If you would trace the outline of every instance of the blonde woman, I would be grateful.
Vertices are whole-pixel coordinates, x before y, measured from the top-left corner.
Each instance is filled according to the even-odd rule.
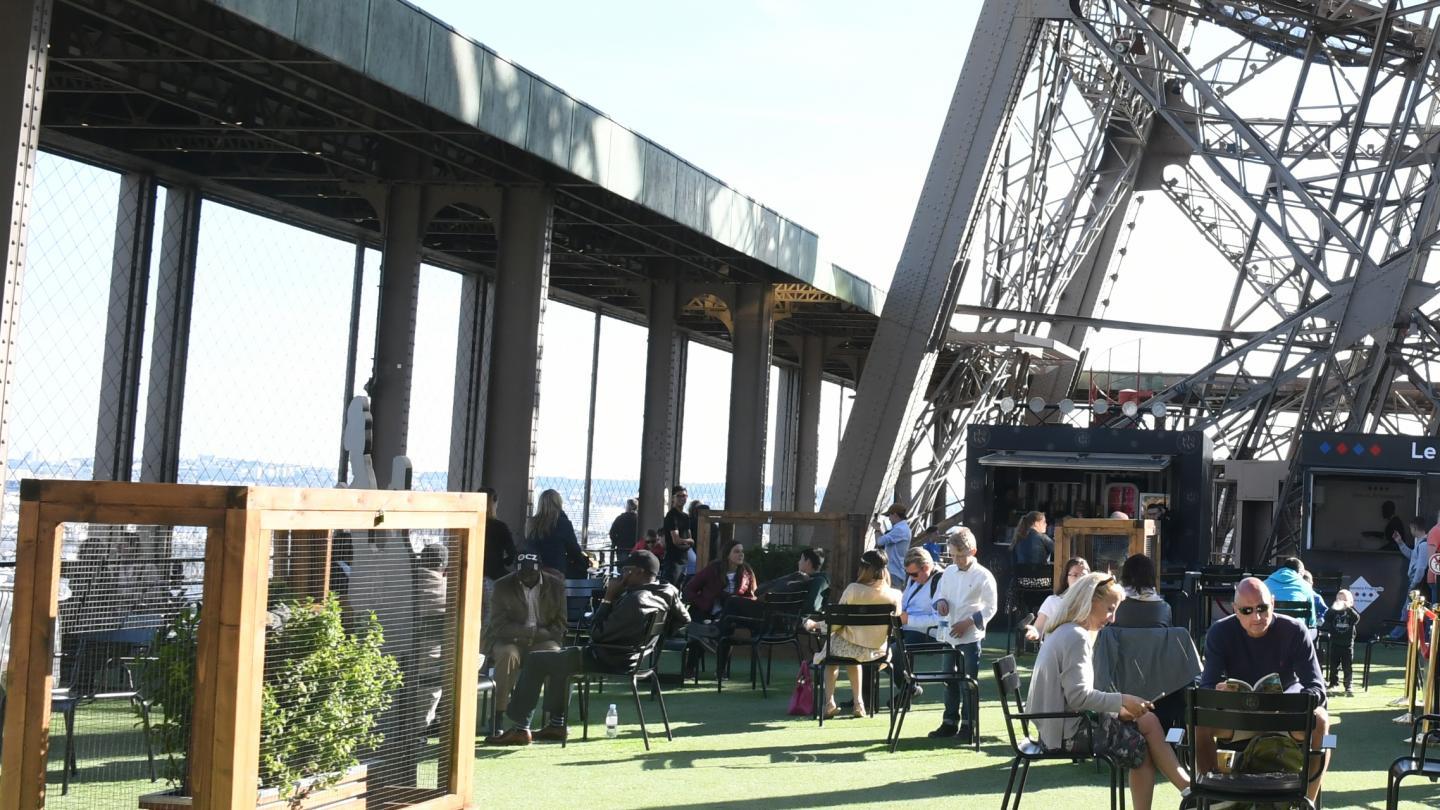
[[[1154,766],[1158,766],[1175,787],[1182,791],[1188,788],[1191,780],[1164,739],[1164,733],[1147,700],[1131,695],[1096,691],[1093,684],[1092,648],[1097,632],[1111,621],[1125,594],[1112,575],[1091,572],[1070,587],[1038,653],[1032,672],[1027,710],[1034,713],[1095,712],[1102,715],[1102,724],[1121,723],[1130,726],[1114,736],[1133,741],[1136,734],[1143,736],[1144,746],[1137,745],[1133,761],[1120,763],[1131,768],[1129,778],[1135,810],[1150,810],[1154,788]],[[1043,719],[1035,721],[1041,742],[1046,748],[1088,753],[1083,739],[1077,741],[1078,719]]]
[[[528,521],[526,531],[527,550],[539,555],[542,566],[556,571],[568,578],[584,578],[587,560],[578,543],[572,523],[564,511],[561,496],[553,488],[541,492],[535,514]]]

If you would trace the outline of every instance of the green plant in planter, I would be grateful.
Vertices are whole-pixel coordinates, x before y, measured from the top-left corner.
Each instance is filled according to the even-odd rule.
[[[197,606],[187,606],[180,611],[170,625],[158,635],[150,659],[144,661],[136,670],[137,686],[148,701],[151,715],[150,733],[166,756],[165,770],[167,780],[183,794],[189,795],[188,763],[187,758],[192,724],[199,610]]]
[[[347,770],[358,763],[357,752],[380,744],[384,736],[375,730],[376,717],[390,706],[392,693],[403,681],[397,660],[382,652],[383,630],[372,612],[361,634],[345,633],[340,602],[332,596],[322,600],[302,599],[286,603],[277,613],[287,615],[282,625],[268,634],[261,710],[260,785],[277,788],[285,800],[295,800],[300,780],[309,779],[307,791],[322,790],[338,782]],[[184,796],[189,794],[187,754],[192,724],[198,609],[185,608],[155,644],[152,657],[139,670],[140,689],[151,702],[151,731],[168,757],[167,778]]]
[[[756,573],[757,582],[765,582],[792,573],[796,570],[802,546],[778,545],[758,546],[746,549],[746,561]]]
[[[377,617],[372,612],[362,633],[352,635],[345,632],[340,604],[334,597],[317,602],[306,598],[289,604],[290,616],[267,641],[267,661],[261,711],[260,776],[262,785],[279,788],[283,798],[291,799],[299,780],[312,777],[314,789],[324,789],[339,780],[345,770],[359,763],[355,752],[378,745],[384,737],[375,730],[376,716],[390,707],[392,693],[403,681],[396,658],[382,652],[383,632]]]

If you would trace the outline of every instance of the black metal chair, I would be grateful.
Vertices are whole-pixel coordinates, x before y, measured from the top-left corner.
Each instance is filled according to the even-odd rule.
[[[480,657],[479,675],[477,686],[477,690],[480,703],[480,709],[476,719],[476,733],[480,734],[482,720],[488,729],[487,734],[495,734],[499,731],[491,708],[494,697],[496,682],[487,672],[488,659],[483,653]]]
[[[665,635],[668,613],[664,610],[653,613],[645,638],[640,644],[628,646],[590,643],[591,648],[605,649],[629,655],[633,665],[627,668],[610,671],[581,671],[574,676],[579,682],[580,711],[582,723],[582,739],[588,740],[590,685],[594,683],[603,683],[603,679],[608,676],[628,678],[646,750],[650,748],[649,739],[638,687],[639,681],[646,680],[650,682],[652,696],[658,701],[667,740],[674,740],[657,670],[661,639]]]
[[[1389,637],[1389,633],[1397,627],[1405,627],[1404,623],[1397,620],[1388,619],[1382,621],[1380,634],[1371,637],[1365,641],[1365,648],[1362,673],[1362,691],[1368,691],[1373,650],[1376,645],[1383,647],[1398,647],[1406,650],[1408,655],[1409,642],[1407,638],[1396,639]],[[1323,665],[1326,659],[1321,659]]]
[[[801,620],[807,598],[805,593],[789,592],[772,592],[765,595],[762,601],[762,615],[757,625],[750,630],[751,664],[751,688],[754,688],[758,679],[762,689],[762,696],[768,697],[768,687],[773,671],[773,649],[778,646],[792,646],[797,656],[797,665],[804,659],[800,644]],[[766,653],[766,665],[761,678],[759,662],[762,647]]]
[[[1335,747],[1335,736],[1326,734],[1319,749],[1311,749],[1310,740],[1315,724],[1316,696],[1308,692],[1284,693],[1233,692],[1191,687],[1187,692],[1187,722],[1183,749],[1188,751],[1193,780],[1191,788],[1182,794],[1181,807],[1209,808],[1212,802],[1254,801],[1299,804],[1313,810],[1314,806],[1306,796],[1310,783],[1321,775],[1324,755]],[[1194,757],[1196,729],[1200,727],[1266,734],[1293,735],[1305,755],[1305,763],[1300,772],[1250,773],[1199,773]],[[1176,729],[1166,738],[1176,744]],[[1322,767],[1311,766],[1318,759]]]
[[[565,604],[567,627],[565,645],[582,645],[589,632],[590,622],[595,605],[604,592],[604,584],[601,580],[583,579],[566,579],[564,583]]]
[[[892,754],[896,750],[905,718],[910,710],[915,686],[927,684],[958,685],[969,709],[972,733],[971,746],[979,751],[980,692],[977,680],[960,671],[958,649],[942,642],[915,644],[906,642],[902,633],[895,633],[892,642],[892,663],[895,685],[894,710],[887,742]],[[920,668],[917,661],[932,661],[939,660],[938,669]]]
[[[61,673],[66,685],[52,691],[52,713],[62,713],[67,737],[66,759],[70,765],[63,769],[62,795],[68,792],[69,776],[77,772],[74,731],[76,713],[81,706],[103,700],[124,700],[135,706],[141,718],[151,781],[156,781],[152,736],[149,730],[149,699],[142,694],[135,684],[132,669],[134,663],[148,655],[158,629],[154,627],[141,627],[73,634],[70,639],[76,642],[75,652],[61,657]]]
[[[864,670],[875,672],[888,664],[887,655],[870,661],[865,661],[832,654],[831,643],[836,627],[850,627],[883,626],[892,631],[898,628],[898,619],[891,605],[830,605],[822,612],[822,618],[828,629],[822,649],[822,658],[814,668],[815,715],[822,727],[824,722],[825,690],[825,669],[831,666],[860,666]],[[869,679],[871,685],[866,696],[872,709],[876,706],[879,690],[878,675]],[[890,698],[887,702],[893,724],[895,686],[892,667],[891,672]]]
[[[1277,614],[1288,616],[1308,625],[1312,616],[1313,604],[1307,601],[1275,600],[1274,609]]]
[[[1029,722],[1036,720],[1079,720],[1083,714],[1072,712],[1048,713],[1025,713],[1014,655],[1008,655],[992,663],[992,667],[1000,694],[1001,706],[1014,756],[1010,766],[1010,774],[1002,804],[1002,810],[1009,810],[1012,790],[1015,796],[1015,806],[1018,810],[1030,767],[1035,761],[1092,759],[1107,765],[1110,773],[1110,810],[1124,810],[1125,802],[1124,769],[1107,756],[1095,754],[1082,754],[1060,749],[1048,749],[1041,742],[1030,737]],[[1015,727],[1019,721],[1019,734]],[[1019,772],[1018,786],[1015,778]]]
[[[1399,788],[1404,779],[1414,776],[1428,777],[1432,783],[1440,779],[1440,749],[1440,718],[1440,714],[1427,714],[1413,719],[1410,750],[1408,755],[1400,757],[1393,761],[1387,776],[1386,801],[1386,810],[1396,810],[1399,799]],[[1421,725],[1428,725],[1428,731],[1421,732]]]
[[[1053,568],[1047,564],[1014,565],[1011,579],[1009,605],[1010,624],[1006,652],[1020,654],[1028,651],[1030,643],[1024,638],[1022,618],[1029,614],[1035,614],[1048,596],[1054,593]]]
[[[78,764],[74,744],[75,712],[79,702],[79,698],[71,695],[68,689],[58,688],[51,691],[51,715],[61,714],[65,736],[65,749],[62,765],[62,795],[68,795],[68,785],[71,775],[78,775]],[[7,705],[7,695],[4,689],[0,687],[0,722],[3,722]]]

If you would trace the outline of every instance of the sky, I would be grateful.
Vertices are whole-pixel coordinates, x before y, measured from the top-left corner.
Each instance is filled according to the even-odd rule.
[[[820,235],[821,249],[833,261],[884,288],[888,285],[970,38],[981,0],[889,4],[750,0],[711,4],[626,0],[601,3],[539,1],[482,5],[464,0],[420,0],[416,4],[466,34]]]
[[[819,235],[821,257],[888,289],[984,0],[921,1],[884,5],[841,0],[740,0],[719,5],[630,0],[600,3],[542,0],[521,4],[478,5],[466,0],[418,0],[417,4],[435,16]],[[1135,208],[1139,223],[1120,279],[1109,292],[1106,314],[1117,319],[1216,328],[1232,276],[1206,260],[1214,253],[1157,192]],[[1091,365],[1102,370],[1174,370],[1201,365],[1210,358],[1213,341],[1109,331],[1090,334]],[[1195,263],[1192,272],[1155,272],[1178,262]],[[1185,307],[1161,307],[1162,301],[1186,301]]]

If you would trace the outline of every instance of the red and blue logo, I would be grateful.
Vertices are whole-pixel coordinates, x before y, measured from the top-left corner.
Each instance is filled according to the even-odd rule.
[[[1326,455],[1334,454],[1338,456],[1352,455],[1357,456],[1363,456],[1368,455],[1378,459],[1383,453],[1383,448],[1377,443],[1371,443],[1367,444],[1362,440],[1351,443],[1341,440],[1332,445],[1330,441],[1324,439],[1317,448],[1321,454]]]

